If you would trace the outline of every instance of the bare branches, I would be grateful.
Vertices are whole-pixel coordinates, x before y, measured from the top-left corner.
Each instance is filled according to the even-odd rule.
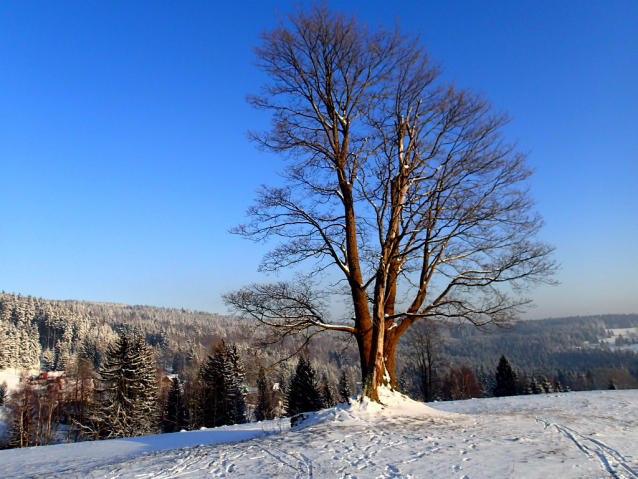
[[[266,325],[281,329],[281,338],[313,328],[320,330],[329,330],[353,333],[354,328],[342,325],[330,324],[325,313],[324,294],[318,292],[309,281],[300,278],[297,282],[281,282],[258,284],[247,286],[235,292],[228,293],[223,296],[224,301],[233,311],[245,316],[251,317]]]
[[[522,294],[539,282],[546,282],[555,269],[552,247],[534,239],[543,224],[528,193],[528,180],[532,172],[526,165],[526,156],[501,137],[508,116],[495,112],[482,96],[439,81],[440,68],[432,62],[415,38],[400,32],[398,28],[373,30],[353,17],[328,11],[325,4],[292,13],[277,28],[262,35],[262,44],[254,50],[260,67],[271,79],[258,95],[247,98],[253,106],[273,112],[272,130],[251,135],[261,148],[284,155],[289,160],[284,171],[285,187],[261,187],[256,204],[248,212],[250,222],[232,231],[255,241],[281,240],[260,264],[263,272],[312,262],[307,278],[334,266],[349,289],[354,317],[353,327],[328,323],[325,311],[330,295],[308,282],[255,284],[224,296],[233,310],[278,329],[283,337],[303,331],[337,330],[353,334],[358,342],[367,387],[384,376],[387,364],[391,378],[395,344],[411,324],[422,318],[469,321],[477,326],[509,324],[530,302]]]

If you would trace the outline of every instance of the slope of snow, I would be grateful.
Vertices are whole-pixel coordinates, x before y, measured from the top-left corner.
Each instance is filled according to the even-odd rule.
[[[272,434],[289,428],[289,419],[261,423],[252,423],[193,431],[97,441],[53,445],[0,451],[1,477],[23,477],[29,471],[41,471],[33,476],[43,477],[50,474],[71,472],[77,469],[87,470],[142,454],[181,448],[242,441],[267,434]]]
[[[616,328],[607,330],[613,334],[610,337],[601,339],[611,350],[630,350],[638,353],[638,343],[634,342],[638,336],[638,328]],[[616,341],[621,334],[626,340],[630,340],[631,344],[616,345]]]
[[[0,384],[6,381],[8,388],[9,392],[17,388],[20,382],[20,374],[17,374],[14,369],[5,369],[0,371]],[[32,373],[31,371],[27,373]]]
[[[267,422],[185,433],[15,450],[0,451],[3,477],[125,478],[300,477],[381,478],[560,478],[638,478],[638,390],[566,393],[435,403],[428,406],[411,401],[399,395],[383,394],[384,407],[366,402],[339,406],[314,414],[300,427],[289,429],[286,422]]]

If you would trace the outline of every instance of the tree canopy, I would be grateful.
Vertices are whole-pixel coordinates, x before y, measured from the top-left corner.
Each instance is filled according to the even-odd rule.
[[[384,384],[396,385],[394,365],[397,341],[414,322],[423,318],[469,321],[479,327],[489,324],[508,324],[529,304],[525,288],[548,279],[553,271],[552,247],[534,238],[543,223],[528,192],[531,170],[526,164],[526,155],[504,139],[502,130],[509,117],[495,111],[481,95],[440,80],[440,68],[428,55],[415,36],[403,33],[398,27],[373,29],[353,16],[328,10],[325,4],[288,14],[275,29],[264,33],[255,51],[258,65],[270,79],[259,94],[248,97],[252,106],[272,112],[272,129],[250,135],[262,149],[282,155],[287,161],[282,173],[284,185],[260,187],[255,204],[248,211],[249,221],[233,231],[254,241],[281,240],[264,258],[259,269],[268,272],[303,264],[296,281],[253,284],[223,296],[234,311],[275,327],[279,337],[328,330],[345,331],[357,338],[365,396],[378,401],[377,386]],[[335,294],[349,297],[350,313],[347,318],[330,317]],[[326,285],[321,275],[331,270],[341,278]]]

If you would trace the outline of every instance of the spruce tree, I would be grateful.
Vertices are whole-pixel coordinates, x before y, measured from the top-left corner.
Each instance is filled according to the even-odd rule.
[[[264,368],[260,367],[257,379],[257,405],[255,409],[255,417],[257,421],[273,419],[275,418],[276,405],[273,393],[273,384],[267,377]]]
[[[549,380],[544,376],[541,379],[540,387],[544,393],[553,393],[554,389]]]
[[[181,384],[178,378],[174,378],[168,393],[162,421],[162,428],[164,433],[170,433],[180,431],[188,427],[188,417],[185,405]]]
[[[531,394],[543,394],[544,392],[541,386],[536,379],[533,376],[530,382],[529,387]]]
[[[337,403],[333,390],[333,386],[327,381],[323,383],[321,390],[321,396],[324,408],[329,408],[335,406]]]
[[[155,373],[155,365],[154,352],[141,337],[133,337],[127,333],[123,333],[108,347],[104,364],[100,372],[101,379],[105,386],[102,403],[98,413],[99,435],[102,438],[129,437],[156,433],[159,417],[157,409],[158,401],[158,394]]]
[[[246,415],[242,384],[243,370],[235,346],[228,348],[223,340],[215,348],[213,355],[209,355],[203,364],[198,375],[198,381],[200,385],[200,395],[197,422],[206,427],[215,427],[225,425],[240,424],[246,422]]]
[[[496,384],[493,391],[493,396],[497,397],[518,395],[518,378],[516,373],[506,356],[502,355],[498,364],[495,376]]]
[[[316,374],[309,360],[306,356],[300,356],[298,364],[294,375],[291,379],[287,392],[286,399],[286,413],[290,416],[294,416],[299,413],[319,410],[323,407],[323,403],[316,379]]]
[[[345,370],[342,370],[338,389],[342,402],[346,402],[350,405],[350,397],[352,393],[351,391],[350,382],[346,373]]]
[[[6,381],[3,381],[0,385],[0,406],[2,406],[5,402],[7,398],[8,394],[8,387]]]

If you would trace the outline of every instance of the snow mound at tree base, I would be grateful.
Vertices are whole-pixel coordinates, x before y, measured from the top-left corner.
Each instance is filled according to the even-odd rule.
[[[428,406],[423,403],[415,401],[400,393],[389,388],[379,388],[379,398],[381,403],[374,402],[365,397],[358,396],[351,399],[351,404],[343,403],[333,407],[315,412],[298,414],[291,423],[293,428],[296,429],[330,421],[346,426],[356,424],[380,422],[394,418],[405,417],[416,417],[420,418],[437,417],[453,417],[459,414],[441,411]]]

